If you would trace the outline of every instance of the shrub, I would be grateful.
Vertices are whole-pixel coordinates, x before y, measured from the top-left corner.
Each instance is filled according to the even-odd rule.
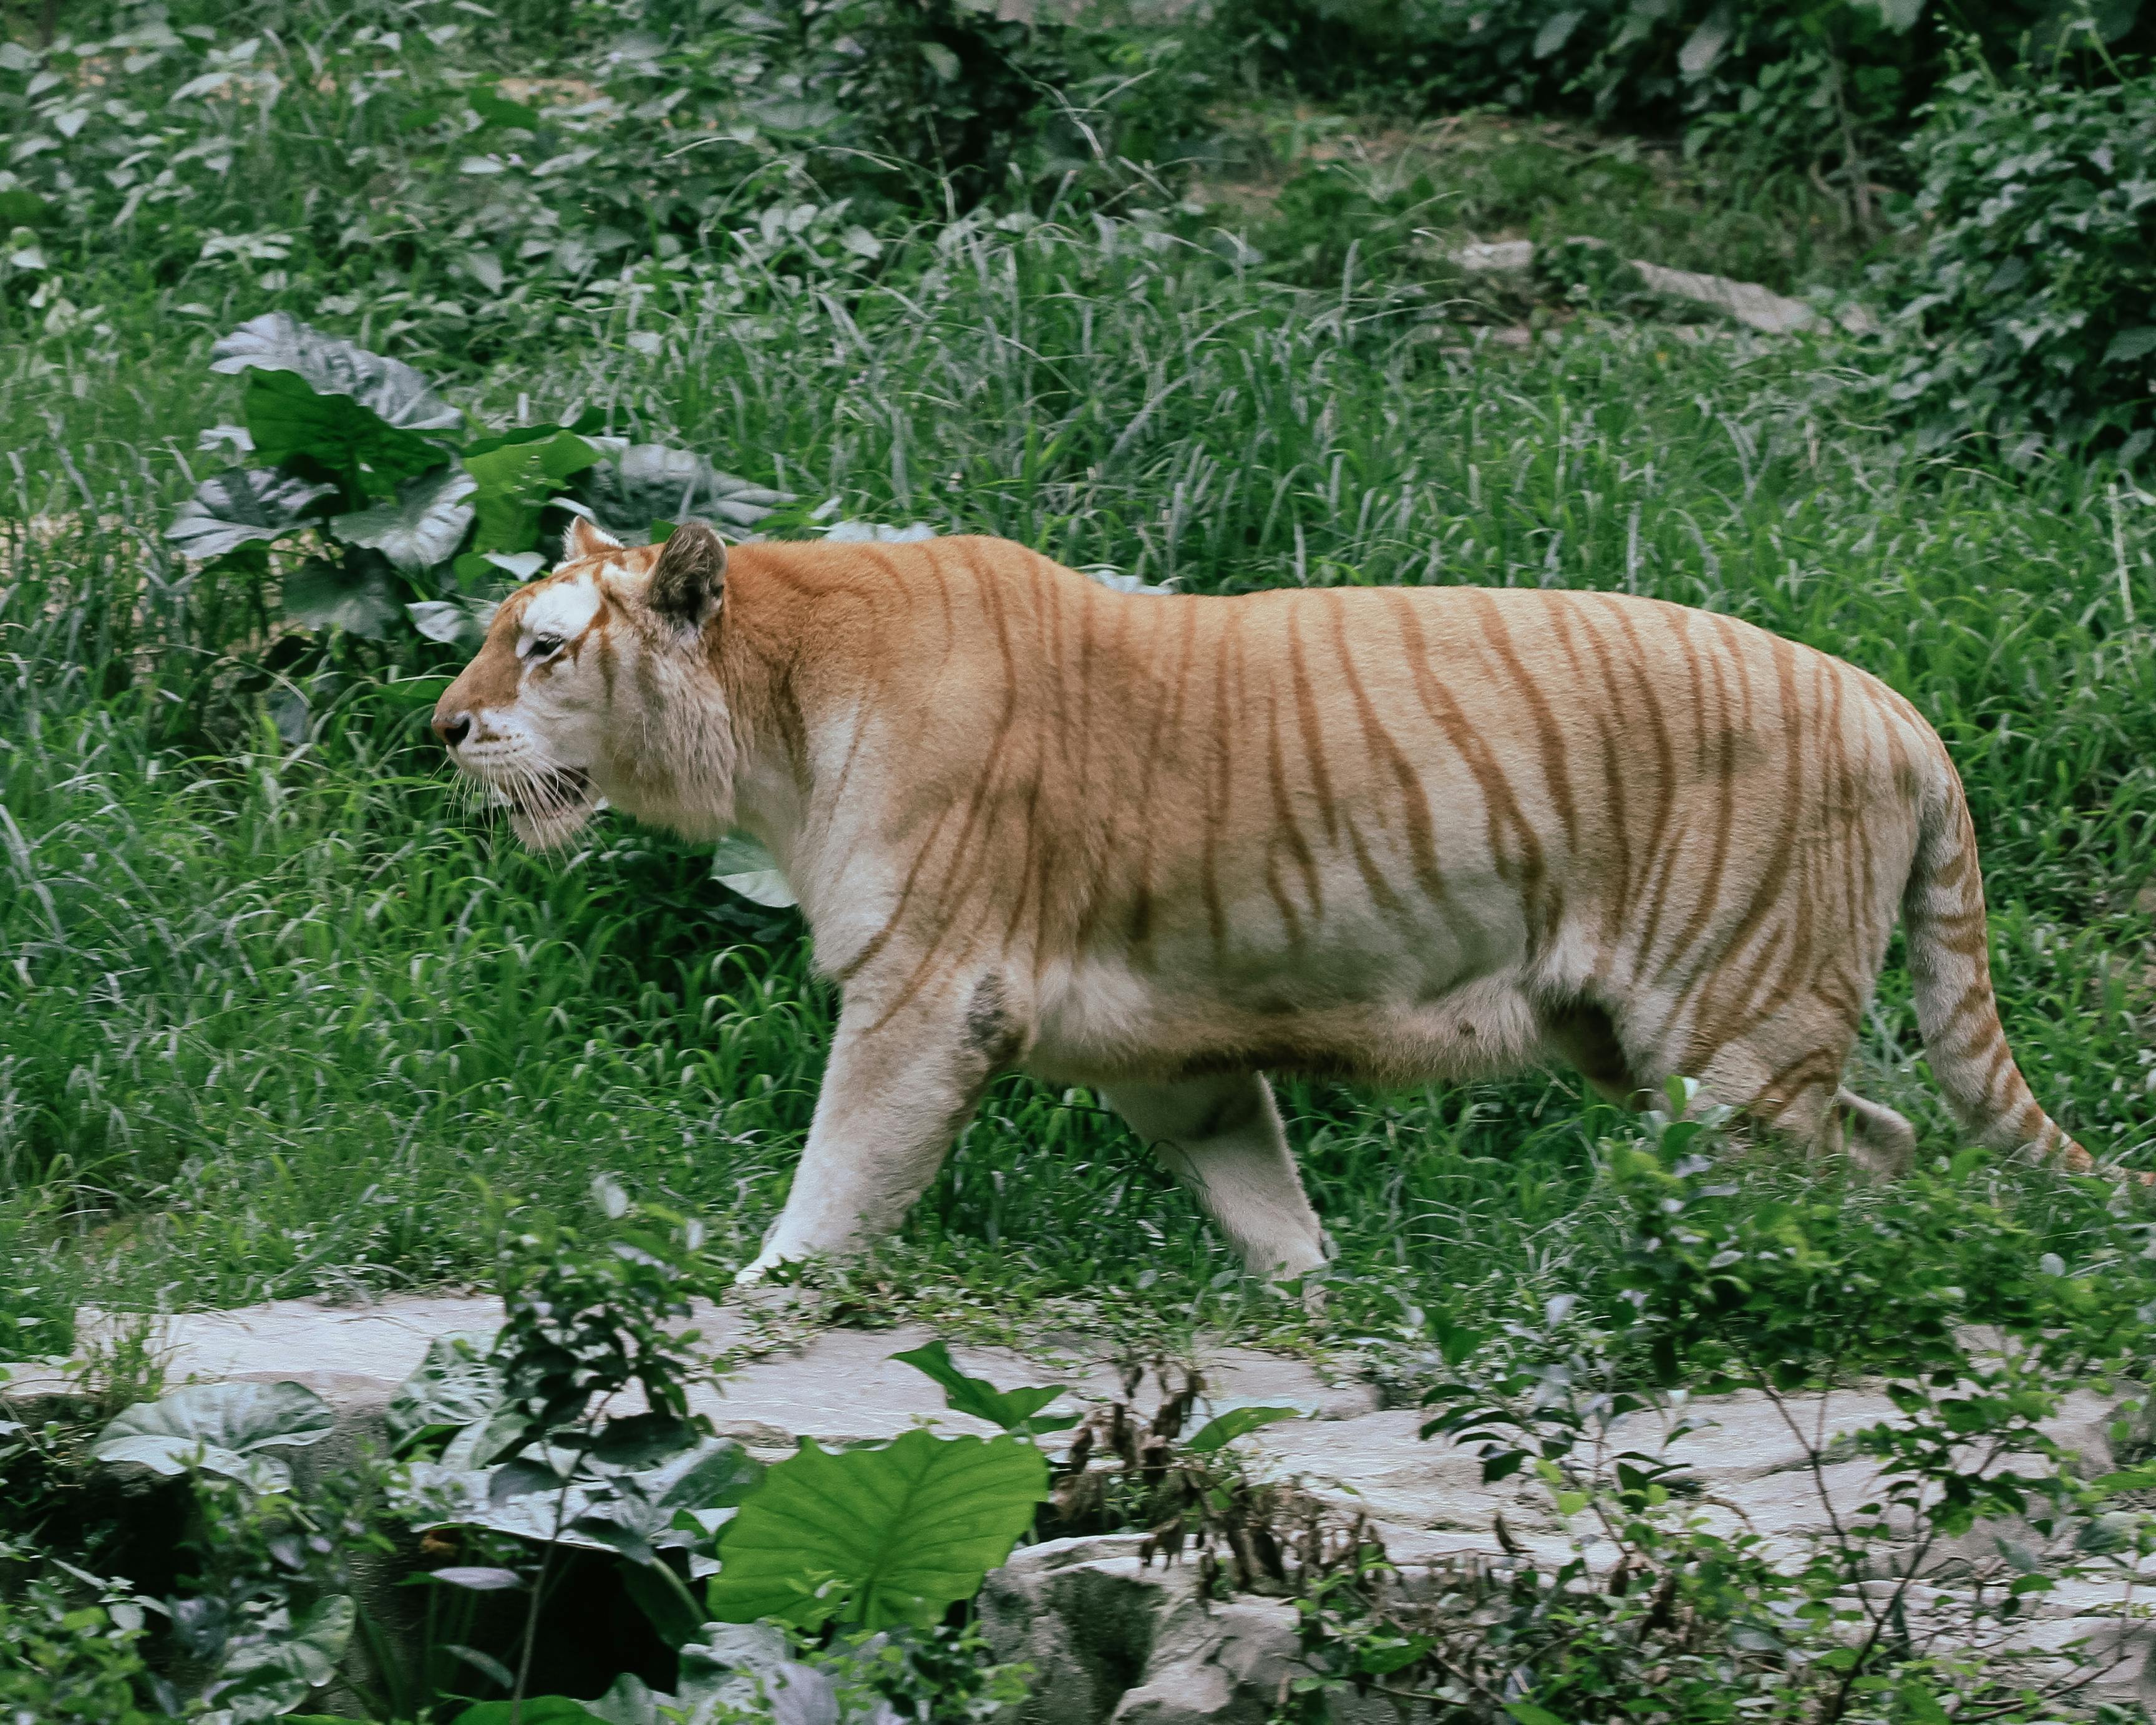
[[[1537,0],[1503,8],[1474,0],[1226,0],[1222,19],[1268,69],[1321,95],[1380,99],[1438,112],[1488,103],[1517,110],[1570,107],[1603,120],[1685,131],[1688,147],[1734,151],[1758,167],[1836,167],[1859,213],[1869,213],[1869,179],[1948,66],[1952,44],[1944,9],[1918,0],[1822,0],[1797,7],[1765,0]],[[1953,27],[1975,29],[1986,51],[2005,59],[2030,43],[2059,55],[2082,8],[2051,0],[1993,0],[1955,11]],[[2131,4],[2103,9],[2101,33],[2110,42],[2148,28]],[[2102,57],[2091,49],[2094,73],[2103,75]]]
[[[1921,179],[1915,208],[1925,230],[1921,252],[1884,274],[1887,286],[1906,301],[1901,318],[1922,344],[1905,357],[1892,391],[1930,444],[1972,432],[2010,439],[2009,459],[2028,460],[2048,441],[2118,443],[2121,459],[2136,459],[2156,438],[2151,384],[2156,384],[2156,75],[2131,76],[2108,88],[2083,89],[2029,74],[2004,80],[1971,64],[1948,80],[1908,151]]]
[[[573,489],[585,507],[638,542],[668,517],[709,511],[734,528],[752,526],[786,496],[726,475],[692,453],[600,435],[603,413],[578,419],[576,426],[526,425],[458,444],[463,418],[413,367],[321,333],[281,312],[243,324],[213,347],[213,370],[245,376],[241,427],[221,429],[264,465],[214,475],[177,511],[167,535],[190,557],[219,561],[259,578],[271,571],[270,549],[295,542],[314,554],[277,565],[285,619],[305,629],[379,638],[406,626],[433,640],[470,647],[480,637],[501,594],[543,567],[542,521]]]
[[[37,1560],[36,1554],[0,1537],[0,1719],[45,1725],[150,1725],[154,1716],[138,1702],[149,1681],[137,1647],[144,1631],[144,1612],[120,1584],[73,1571],[76,1584],[40,1566],[19,1589],[10,1586],[12,1568]],[[83,1584],[95,1584],[95,1597],[86,1597]]]
[[[1070,81],[1065,26],[1058,22],[1027,23],[998,18],[996,7],[971,0],[839,0],[838,4],[806,8],[827,55],[815,85],[859,130],[861,145],[905,167],[922,166],[947,178],[959,208],[969,207],[999,187],[1036,126],[1048,92]]]

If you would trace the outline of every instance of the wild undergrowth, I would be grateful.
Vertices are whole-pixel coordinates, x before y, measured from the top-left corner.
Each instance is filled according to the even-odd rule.
[[[326,115],[366,128],[432,78],[443,111],[363,145],[384,155],[307,169],[387,220],[402,198],[443,200],[378,247],[294,211],[284,257],[208,249],[275,176],[275,151],[247,130],[211,204],[177,199],[185,245],[35,230],[8,282],[0,384],[0,1353],[64,1349],[78,1304],[146,1308],[459,1283],[487,1263],[485,1188],[574,1214],[597,1173],[706,1222],[715,1258],[745,1259],[781,1201],[808,1119],[832,1012],[796,920],[727,894],[703,854],[608,818],[572,857],[537,861],[454,798],[423,721],[455,651],[293,633],[264,572],[192,566],[162,536],[175,505],[230,456],[236,385],[206,370],[211,339],[244,318],[284,308],[418,366],[477,424],[590,421],[616,437],[668,443],[800,501],[766,527],[805,536],[835,517],[1009,535],[1064,560],[1208,593],[1291,583],[1465,582],[1621,588],[1726,610],[1846,656],[1907,693],[1948,737],[1969,784],[1989,870],[2006,1024],[2039,1095],[2094,1150],[2144,1160],[2152,1142],[2149,847],[2156,799],[2152,501],[2133,484],[2049,457],[2013,475],[1910,449],[1851,349],[1576,316],[1508,348],[1410,247],[1308,271],[1255,223],[1199,213],[1142,173],[1080,195],[1055,177],[967,216],[891,202],[852,250],[836,198],[779,193],[798,162],[762,131],[738,145],[778,177],[719,222],[562,252],[652,172],[661,124],[611,90],[675,52],[590,63],[592,95],[503,84],[488,23],[458,34],[367,39],[370,83],[287,80],[250,126]],[[1440,1306],[1465,1321],[1608,1291],[1615,1245],[1595,1147],[1613,1120],[1564,1075],[1386,1096],[1289,1084],[1291,1136],[1340,1255],[1325,1340],[1404,1348]],[[1193,1207],[1092,1096],[1000,1083],[894,1246],[824,1292],[831,1312],[926,1314],[952,1329],[1224,1327],[1286,1338],[1313,1333],[1302,1310],[1250,1284]],[[1923,1071],[1899,972],[1889,969],[1853,1081],[1917,1120],[1934,1154],[1958,1147]],[[2103,1197],[2037,1177],[2000,1187],[2035,1253],[2077,1261]],[[553,249],[493,246],[465,183],[521,176]],[[1486,162],[1454,182],[1498,225],[1557,218]],[[592,159],[539,175],[530,116],[552,118]],[[1775,250],[1708,185],[1692,196],[1759,259]],[[1762,1163],[1743,1174],[1768,1194],[1813,1176]],[[1857,1215],[1892,1196],[1828,1186]],[[298,53],[284,36],[235,69]]]
[[[158,536],[195,429],[223,410],[214,389],[166,377],[173,337],[146,334],[143,364],[99,373],[52,347],[19,356],[0,389],[10,424],[45,425],[18,455],[4,603],[7,1034],[0,1110],[12,1315],[55,1346],[77,1299],[172,1305],[457,1280],[480,1247],[462,1221],[475,1182],[573,1204],[596,1169],[710,1217],[717,1250],[744,1256],[778,1204],[808,1118],[830,1011],[793,921],[730,897],[695,852],[611,821],[570,860],[537,861],[454,803],[420,722],[449,657],[391,662],[349,642],[313,671],[304,738],[275,731],[257,596],[187,570]],[[949,230],[906,293],[773,299],[752,319],[683,304],[645,311],[651,351],[616,347],[606,320],[540,367],[495,367],[465,398],[553,415],[602,403],[625,432],[658,428],[747,475],[877,519],[1011,535],[1063,557],[1212,592],[1298,581],[1549,583],[1620,588],[1723,608],[1850,656],[1910,694],[1957,749],[1986,846],[2007,1023],[2034,1084],[2086,1142],[2132,1155],[2150,1135],[2143,883],[2153,795],[2148,506],[2064,466],[2016,482],[1910,456],[1862,423],[1860,393],[1805,352],[1589,330],[1520,352],[1443,353],[1414,295],[1291,292],[1150,224],[1106,222],[1086,230]],[[1349,1281],[1501,1304],[1595,1275],[1594,1111],[1557,1077],[1386,1098],[1291,1086],[1295,1136]],[[1280,1310],[1250,1291],[1193,1211],[1091,1098],[1010,1080],[996,1089],[865,1301],[932,1282],[953,1316],[1093,1304],[1134,1285],[1194,1322]],[[1951,1148],[1892,974],[1860,1050],[1858,1081]],[[132,392],[139,375],[171,388],[153,442]]]

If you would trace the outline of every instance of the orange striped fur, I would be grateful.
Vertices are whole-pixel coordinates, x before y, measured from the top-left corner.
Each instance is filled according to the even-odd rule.
[[[997,1071],[1099,1086],[1199,1194],[1255,1269],[1298,1275],[1325,1254],[1261,1073],[1322,1072],[1391,1086],[1569,1060],[1604,1095],[1635,1101],[1679,1073],[1788,1140],[1888,1168],[1914,1150],[1906,1122],[1841,1087],[1842,1070],[1900,914],[1930,1060],[1957,1119],[1981,1143],[2091,1164],[2033,1099],[2008,1050],[1991,988],[1977,849],[1960,783],[1938,737],[1906,701],[1861,670],[1724,616],[1617,594],[1453,588],[1273,591],[1229,598],[1118,593],[1013,543],[964,536],[906,545],[720,543],[693,526],[655,552],[579,528],[561,571],[511,598],[437,716],[463,766],[502,790],[525,837],[562,843],[598,799],[696,838],[746,828],[779,860],[844,1004],[803,1169],[758,1266],[842,1250],[896,1225]]]

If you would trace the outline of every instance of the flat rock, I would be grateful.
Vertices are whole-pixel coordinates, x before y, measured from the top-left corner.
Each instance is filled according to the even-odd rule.
[[[756,1357],[691,1390],[690,1408],[711,1418],[717,1432],[758,1449],[791,1450],[803,1436],[829,1445],[887,1439],[926,1420],[952,1431],[985,1433],[993,1428],[947,1409],[941,1389],[916,1369],[890,1358],[936,1339],[922,1325],[876,1330],[825,1328],[796,1340],[775,1329],[768,1301],[752,1306],[700,1307],[690,1322],[706,1356],[757,1349]],[[377,1413],[438,1338],[459,1334],[487,1344],[504,1322],[500,1301],[479,1296],[394,1296],[364,1307],[294,1299],[231,1311],[177,1314],[153,1320],[151,1343],[170,1386],[192,1381],[297,1381],[361,1420]],[[1368,1384],[1331,1384],[1306,1363],[1245,1348],[1202,1348],[1196,1362],[1207,1384],[1201,1416],[1252,1403],[1295,1407],[1306,1421],[1345,1421],[1375,1409],[1378,1397]],[[1068,1385],[1067,1412],[1119,1395],[1122,1374],[1114,1364],[957,1345],[949,1351],[960,1368],[1005,1388],[1049,1383]],[[3,1393],[11,1397],[64,1393],[71,1379],[48,1365],[12,1367]],[[103,1313],[84,1312],[78,1332],[95,1337],[112,1322]],[[1155,1389],[1149,1376],[1140,1404],[1148,1406]]]
[[[1648,291],[1700,305],[1762,333],[1785,334],[1821,326],[1825,321],[1818,311],[1805,301],[1774,292],[1760,285],[1709,274],[1678,270],[1640,259],[1629,262]],[[1534,241],[1522,239],[1466,244],[1445,254],[1447,260],[1466,273],[1496,276],[1526,275],[1533,269],[1537,251]],[[1838,315],[1840,326],[1853,334],[1870,333],[1876,326],[1861,307],[1850,306]],[[1574,236],[1563,244],[1609,250],[1607,242]]]

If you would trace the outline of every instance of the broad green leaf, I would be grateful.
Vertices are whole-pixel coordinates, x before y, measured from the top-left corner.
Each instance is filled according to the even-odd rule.
[[[2138,361],[2156,349],[2156,325],[2143,325],[2123,330],[2115,335],[2108,345],[2103,357],[2103,363]]]
[[[383,1415],[393,1454],[401,1454],[416,1443],[478,1423],[501,1404],[503,1390],[501,1368],[490,1361],[475,1337],[452,1334],[432,1339],[420,1363],[394,1391]]]
[[[210,1697],[219,1712],[234,1725],[251,1725],[290,1713],[313,1690],[331,1683],[349,1643],[356,1616],[353,1601],[344,1594],[322,1598],[296,1625],[280,1621],[285,1615],[278,1611],[265,1623],[263,1638],[243,1642],[226,1656]]]
[[[428,471],[444,460],[445,449],[419,434],[391,425],[360,402],[345,395],[317,393],[297,372],[262,372],[249,378],[241,412],[258,455],[280,465],[305,458],[334,473],[352,477],[371,495],[388,495],[403,480]]]
[[[639,1473],[584,1474],[562,1491],[560,1476],[542,1464],[522,1459],[489,1467],[459,1466],[459,1450],[485,1425],[468,1427],[437,1463],[413,1463],[411,1480],[418,1527],[468,1526],[541,1543],[549,1542],[649,1563],[660,1549],[700,1548],[706,1537],[692,1519],[690,1532],[676,1527],[685,1512],[703,1512],[741,1503],[765,1476],[765,1467],[732,1440],[706,1437],[656,1466]]]
[[[446,644],[476,648],[483,640],[497,605],[492,603],[460,599],[444,601],[424,601],[408,603],[404,608],[416,632],[424,638]]]
[[[464,466],[475,483],[476,529],[474,552],[529,552],[538,543],[541,510],[578,473],[599,461],[598,452],[574,433],[555,428],[547,435],[513,441],[502,439],[465,457]]]
[[[535,109],[499,94],[498,90],[484,89],[473,91],[470,98],[471,106],[485,123],[536,131],[540,124],[540,116]]]
[[[254,319],[219,340],[213,349],[212,370],[228,373],[250,372],[243,415],[259,454],[275,463],[307,456],[335,473],[357,476],[371,494],[387,495],[400,480],[423,473],[444,460],[445,451],[422,434],[446,432],[461,425],[461,414],[440,398],[413,367],[322,333],[280,311]]]
[[[575,1517],[563,1535],[566,1542],[611,1549],[637,1563],[651,1563],[659,1548],[694,1546],[699,1540],[676,1529],[684,1512],[706,1512],[739,1506],[765,1477],[766,1467],[732,1440],[704,1439],[693,1448],[641,1473],[613,1476],[587,1498],[589,1507]]]
[[[626,445],[601,460],[582,476],[578,490],[597,519],[622,535],[642,538],[653,523],[701,517],[735,526],[749,527],[765,518],[773,506],[793,501],[792,496],[721,472],[701,455],[657,444]]]
[[[388,562],[377,553],[355,548],[341,562],[313,557],[284,578],[283,611],[287,619],[311,629],[341,628],[350,634],[377,639],[387,635],[402,615],[401,606],[391,588]]]
[[[773,908],[793,906],[798,902],[772,855],[752,835],[737,831],[721,839],[714,852],[712,873],[723,886],[757,904]]]
[[[341,541],[379,551],[396,567],[408,572],[421,572],[449,559],[455,552],[475,511],[466,501],[476,489],[475,480],[459,466],[446,465],[400,483],[395,500],[377,502],[366,509],[335,516],[330,524],[331,532]]]
[[[566,429],[583,438],[582,419],[578,424],[567,427],[551,422],[513,427],[465,444],[462,453],[465,458],[490,454],[507,447],[552,441]]]
[[[1902,1716],[1912,1725],[1951,1725],[1952,1716],[1948,1713],[1933,1692],[1920,1681],[1912,1679],[1901,1682],[1896,1692]]]
[[[1299,1410],[1287,1406],[1246,1406],[1231,1409],[1212,1419],[1187,1441],[1188,1449],[1204,1455],[1216,1452],[1235,1440],[1270,1423],[1296,1417]]]
[[[712,1623],[703,1625],[701,1637],[680,1647],[677,1705],[691,1721],[746,1719],[767,1722],[767,1725],[830,1725],[844,1715],[830,1674],[793,1661],[784,1633],[770,1624]],[[889,1703],[880,1703],[860,1719],[860,1725],[898,1725]]]
[[[1036,1447],[1010,1437],[943,1439],[915,1430],[883,1447],[829,1453],[807,1440],[795,1455],[775,1466],[720,1536],[721,1573],[710,1584],[710,1607],[718,1620],[742,1624],[766,1617],[808,1626],[837,1618],[876,1631],[900,1623],[929,1628],[953,1601],[973,1596],[988,1571],[1004,1560],[1048,1491],[1046,1460]]]
[[[463,416],[434,391],[421,373],[408,365],[322,333],[281,311],[253,319],[220,339],[213,347],[212,371],[232,374],[250,370],[268,373],[290,373],[305,381],[312,394],[349,398],[391,428],[413,432],[444,432],[459,428]]]
[[[1737,20],[1730,5],[1718,5],[1695,29],[1679,49],[1678,60],[1681,71],[1690,76],[1702,76],[1718,62],[1734,35]]]
[[[1546,59],[1562,49],[1587,14],[1577,9],[1553,13],[1543,21],[1535,37],[1532,51],[1536,59]]]
[[[203,481],[192,498],[180,506],[165,535],[189,557],[217,557],[250,542],[275,542],[314,521],[313,506],[333,492],[336,487],[266,470],[233,469]]]
[[[280,1488],[290,1481],[283,1465],[257,1452],[269,1447],[311,1445],[333,1428],[334,1414],[321,1398],[299,1384],[288,1381],[270,1384],[242,1382],[191,1385],[126,1409],[105,1426],[92,1449],[99,1461],[140,1462],[167,1476],[182,1474],[192,1466],[268,1488]]]
[[[1568,1722],[1548,1710],[1524,1701],[1510,1702],[1505,1710],[1520,1725],[1568,1725]]]
[[[602,1717],[591,1712],[586,1704],[560,1695],[524,1698],[519,1705],[506,1700],[481,1702],[455,1715],[452,1725],[585,1725],[585,1722],[593,1722],[593,1725],[607,1725]]]
[[[940,1338],[915,1350],[891,1356],[895,1360],[911,1365],[943,1388],[947,1404],[952,1410],[988,1421],[1008,1431],[1029,1435],[1065,1429],[1077,1423],[1077,1415],[1045,1420],[1036,1418],[1041,1409],[1065,1394],[1065,1386],[1055,1385],[1000,1391],[987,1380],[966,1375],[951,1361],[946,1344]]]

